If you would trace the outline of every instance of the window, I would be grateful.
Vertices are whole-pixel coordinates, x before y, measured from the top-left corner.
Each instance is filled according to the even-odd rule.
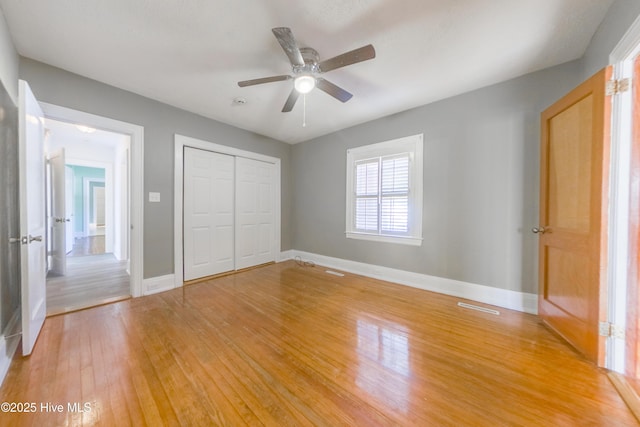
[[[401,243],[420,246],[422,242],[422,180],[423,134],[412,136],[347,150],[347,196],[346,237],[351,238]]]

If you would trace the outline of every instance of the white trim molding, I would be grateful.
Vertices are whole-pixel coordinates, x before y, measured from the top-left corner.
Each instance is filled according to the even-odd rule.
[[[0,337],[0,385],[2,385],[11,364],[13,357],[20,342],[21,336],[20,310],[18,308],[14,313],[2,334]]]
[[[301,251],[293,250],[293,255],[320,265],[364,276],[408,286],[420,289],[479,302],[526,313],[537,314],[538,300],[538,295],[534,294],[503,289],[412,272],[347,260],[320,255]]]
[[[277,262],[281,262],[289,260],[294,259],[294,251],[292,250],[288,250],[280,252],[279,260],[278,258]]]
[[[175,287],[175,279],[174,274],[165,275],[149,278],[143,280],[143,294],[145,296],[154,294],[174,289]]]
[[[609,57],[610,64],[616,64],[621,61],[624,61],[637,54],[640,49],[640,17],[637,17],[636,19],[612,51]]]
[[[629,159],[631,155],[632,146],[633,101],[632,90],[618,93],[611,98],[611,143],[609,187],[609,201],[608,272],[607,279],[608,285],[607,321],[624,330],[627,322],[627,284],[629,279],[627,274],[629,235],[628,231],[629,219],[629,200],[631,192],[631,175]],[[622,37],[609,56],[610,62],[613,66],[613,79],[619,80],[628,79],[632,82],[629,87],[635,86],[633,71],[633,61],[640,53],[640,17],[638,17]],[[605,368],[624,373],[626,360],[626,337],[614,334],[606,339]]]

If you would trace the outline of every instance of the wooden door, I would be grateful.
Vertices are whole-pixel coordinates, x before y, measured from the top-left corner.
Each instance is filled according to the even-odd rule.
[[[184,257],[184,280],[191,280],[234,270],[234,157],[193,148],[185,147],[184,152]]]
[[[275,261],[275,222],[274,189],[275,169],[274,164],[256,160],[239,157],[236,160],[236,268],[240,269]]]
[[[19,80],[19,149],[20,225],[22,242],[21,253],[22,351],[25,356],[31,354],[46,316],[46,243],[44,239],[46,228],[45,195],[44,118],[43,112],[26,81]]]
[[[609,143],[610,100],[605,94],[605,82],[611,77],[611,66],[588,79],[541,114],[541,163],[539,263],[539,314],[543,320],[588,358],[600,365],[604,364],[604,337],[599,337],[599,321],[606,319],[606,277]]]

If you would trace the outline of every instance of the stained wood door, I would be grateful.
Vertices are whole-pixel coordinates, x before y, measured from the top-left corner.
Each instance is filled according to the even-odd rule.
[[[184,153],[184,270],[184,280],[191,280],[233,270],[234,266],[234,168],[235,158],[231,156],[185,146]]]
[[[46,317],[46,243],[44,238],[46,229],[45,194],[44,118],[44,113],[26,81],[20,80],[19,85],[19,148],[20,226],[22,239],[21,252],[22,350],[24,355],[30,355]]]
[[[240,269],[275,261],[275,251],[274,246],[275,239],[274,184],[275,168],[273,164],[257,160],[238,157],[236,161],[236,268]]]
[[[600,365],[604,365],[604,337],[599,336],[598,322],[606,318],[606,296],[607,214],[610,100],[605,94],[605,82],[611,77],[611,67],[607,67],[580,85],[542,113],[541,120],[541,165],[539,257],[539,314],[543,320],[587,357]]]

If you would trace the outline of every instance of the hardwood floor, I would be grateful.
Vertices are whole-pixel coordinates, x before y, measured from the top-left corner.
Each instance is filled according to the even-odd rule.
[[[47,319],[31,357],[15,359],[0,391],[1,402],[35,402],[38,411],[26,414],[0,413],[1,426],[88,425],[158,425],[383,426],[630,426],[638,424],[604,373],[580,356],[541,324],[536,316],[500,309],[500,316],[457,307],[458,299],[348,274],[343,277],[327,274],[322,267],[305,267],[287,261],[170,291]],[[61,413],[40,411],[45,402],[64,405]],[[68,403],[76,403],[91,410],[83,413],[69,411]]]
[[[126,261],[117,261],[112,253],[98,255],[67,258],[67,272],[65,276],[47,277],[47,312],[49,316],[120,300],[130,298],[130,277],[126,270]]]

